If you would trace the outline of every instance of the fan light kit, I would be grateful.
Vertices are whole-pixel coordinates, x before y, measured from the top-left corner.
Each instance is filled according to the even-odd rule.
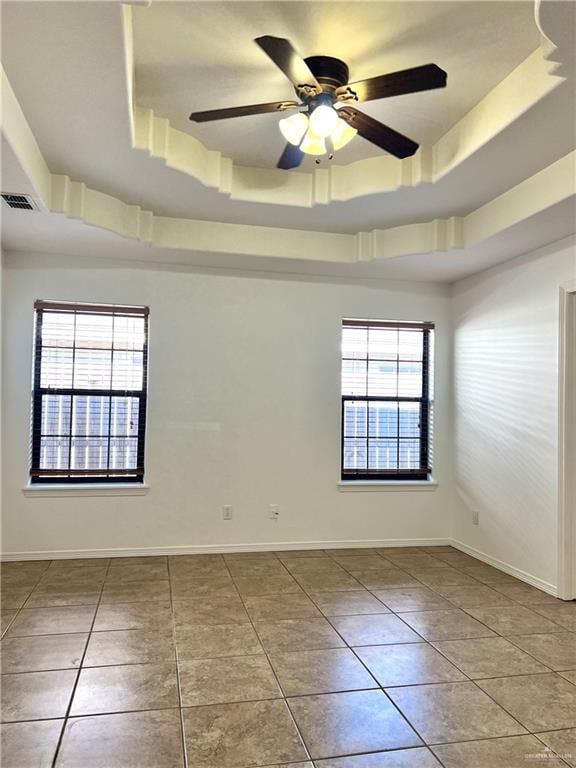
[[[299,101],[284,101],[191,113],[190,120],[200,122],[289,110],[297,110],[294,114],[279,121],[279,129],[287,144],[276,166],[286,170],[299,167],[305,155],[329,155],[347,145],[357,134],[398,158],[409,157],[417,151],[419,145],[415,142],[351,106],[354,103],[445,87],[447,79],[446,72],[433,63],[356,82],[349,83],[349,70],[345,62],[329,56],[314,56],[303,59],[286,39],[267,36],[256,38],[256,43],[291,81]]]

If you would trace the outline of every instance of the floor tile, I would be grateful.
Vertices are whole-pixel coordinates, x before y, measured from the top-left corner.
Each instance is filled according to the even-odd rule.
[[[169,570],[171,578],[188,575],[193,576],[227,574],[228,570],[224,558],[220,558],[215,560],[195,557],[193,558],[182,557],[174,558],[169,558]]]
[[[398,618],[392,614],[375,614],[371,615],[339,617],[331,618],[331,622],[349,645],[358,646],[401,643],[422,642],[422,638]]]
[[[403,644],[380,646],[369,646],[356,648],[355,652],[374,676],[382,687],[460,681],[467,680],[466,676],[437,651],[426,643],[401,643]]]
[[[464,586],[468,585],[472,586],[480,584],[477,580],[470,576],[452,567],[445,568],[428,568],[419,570],[417,576],[418,580],[427,585],[432,587],[441,586]]]
[[[576,728],[540,733],[539,732],[537,738],[554,751],[558,756],[562,757],[569,766],[576,768]]]
[[[515,601],[525,605],[554,604],[560,604],[557,598],[541,590],[527,584],[513,584],[504,583],[500,584],[495,584],[492,588]]]
[[[293,593],[301,591],[300,587],[290,574],[286,574],[270,576],[238,577],[234,579],[237,588],[242,596],[247,596],[273,594]]]
[[[523,583],[500,570],[487,565],[479,565],[477,560],[476,564],[461,566],[459,569],[481,582],[489,585],[502,584],[518,585]]]
[[[171,628],[151,629],[118,630],[91,633],[83,666],[88,667],[142,663],[169,662],[175,659],[175,647]]]
[[[3,582],[0,597],[1,610],[12,609],[20,609],[24,604],[33,590],[33,586],[27,587],[14,587],[6,586]]]
[[[325,616],[332,616],[362,615],[378,613],[380,614],[390,612],[379,600],[366,590],[362,591],[340,592],[329,592],[311,593],[310,596]]]
[[[160,711],[133,712],[72,719],[67,722],[55,768],[122,768],[183,768],[184,762],[179,711],[174,708]]]
[[[254,656],[239,656],[227,658],[186,660],[180,661],[179,666],[181,700],[184,707],[266,699],[280,698],[282,694],[269,663],[264,655]]]
[[[532,604],[530,609],[536,612],[555,622],[562,627],[571,631],[576,632],[576,601],[560,604],[549,605],[545,604]]]
[[[172,627],[172,614],[170,602],[166,601],[154,601],[147,603],[108,603],[98,607],[94,624],[94,631],[101,631],[131,629],[146,629]]]
[[[313,759],[404,747],[419,746],[423,743],[381,690],[372,690],[298,697],[287,700],[305,742]]]
[[[235,595],[226,595],[210,597],[193,597],[186,599],[175,599],[173,603],[175,625],[182,626],[193,624],[200,624],[204,625],[213,624],[244,623],[249,621],[249,617],[239,596]]]
[[[233,578],[240,577],[265,577],[278,575],[282,576],[288,573],[286,567],[278,560],[260,560],[252,561],[246,560],[233,562],[228,564],[229,571]]]
[[[308,756],[288,711],[285,702],[281,700],[238,703],[188,708],[183,710],[185,740],[189,766],[196,768],[236,768],[240,766],[260,766],[286,762],[305,761]]]
[[[438,586],[437,591],[455,605],[463,609],[479,607],[515,606],[512,600],[501,593],[485,585],[478,584],[473,586]]]
[[[127,565],[140,566],[149,566],[153,567],[167,564],[168,560],[168,556],[153,556],[150,555],[146,556],[137,556],[117,557],[110,559],[110,570]]]
[[[487,679],[478,681],[478,685],[524,725],[529,731],[540,731],[576,727],[576,687],[558,675],[552,673],[545,674]]]
[[[576,670],[571,670],[569,671],[563,671],[559,673],[562,677],[566,679],[576,685]]]
[[[491,568],[491,566],[483,565],[485,566],[480,565],[480,561],[470,555],[463,552],[458,551],[451,553],[439,553],[435,556],[441,561],[458,568],[475,567],[482,567]]]
[[[295,577],[300,585],[305,591],[310,592],[363,590],[365,588],[352,576],[342,569],[342,572],[329,572],[299,573]]]
[[[44,671],[77,668],[80,664],[88,638],[88,633],[80,634],[56,635],[44,635],[6,638],[1,644],[1,662],[3,674],[38,671]]]
[[[328,557],[326,550],[310,549],[304,550],[286,550],[273,553],[283,562],[297,558],[322,557]]]
[[[264,653],[258,637],[251,624],[244,624],[207,625],[187,626],[176,629],[176,641],[178,657],[187,659],[196,658],[212,658],[230,656],[240,656]]]
[[[436,642],[432,644],[472,679],[491,677],[540,673],[549,671],[546,667],[502,637],[489,637],[460,640],[449,640]]]
[[[76,586],[82,586],[88,590],[98,589],[104,581],[107,571],[107,567],[92,567],[88,568],[77,568],[54,570],[48,569],[38,583],[44,586],[65,587],[72,582]]]
[[[28,608],[53,607],[83,605],[96,605],[100,597],[101,589],[91,590],[81,586],[77,588],[71,585],[64,588],[59,585],[57,588],[39,586],[33,591],[28,600],[26,606]]]
[[[101,600],[101,604],[111,603],[148,602],[157,600],[162,601],[169,600],[170,596],[169,581],[145,581],[143,582],[133,582],[122,584],[112,583],[106,583],[103,588]]]
[[[274,621],[255,621],[255,626],[262,642],[267,651],[271,652],[282,651],[310,650],[343,647],[345,644],[338,634],[325,618],[312,618],[308,619],[294,619]]]
[[[269,551],[253,552],[255,551],[249,551],[245,552],[227,553],[223,555],[224,561],[228,564],[232,562],[236,562],[246,560],[252,561],[261,560],[274,560],[278,559],[276,553]]]
[[[473,683],[463,682],[394,688],[387,689],[387,693],[417,731],[428,744],[514,735],[526,732],[514,719]]]
[[[0,613],[0,634],[3,636],[6,631],[17,614],[17,610],[2,610]]]
[[[90,631],[96,608],[95,606],[74,606],[72,607],[63,607],[23,609],[15,619],[6,633],[6,637],[48,634],[66,634]]]
[[[270,660],[286,696],[291,696],[366,689],[377,687],[376,681],[348,648],[276,653],[271,654]]]
[[[376,555],[380,553],[374,548],[370,548],[354,547],[352,548],[342,548],[330,549],[330,548],[323,550],[325,554],[333,558],[335,557],[350,557]]]
[[[65,716],[77,675],[77,670],[64,670],[62,671],[47,671],[5,675],[2,679],[1,701],[2,700],[1,714],[3,722],[56,718]]]
[[[244,603],[251,620],[268,619],[283,619],[317,617],[322,615],[309,597],[302,591],[298,593],[267,596],[253,596],[244,598]]]
[[[452,607],[450,603],[435,592],[425,587],[409,587],[374,591],[375,596],[389,608],[395,611],[407,611],[432,610],[438,608],[448,609]]]
[[[433,751],[440,759],[446,768],[529,768],[534,765],[544,765],[553,768],[559,768],[564,764],[549,754],[535,736],[526,735],[476,741],[471,741],[432,747]]]
[[[290,560],[285,560],[284,563],[287,569],[292,575],[322,573],[331,573],[340,574],[348,572],[342,566],[331,558],[326,557],[297,558]]]
[[[401,618],[427,640],[459,639],[466,638],[491,636],[495,634],[484,625],[477,621],[466,613],[459,609],[445,610],[404,613]]]
[[[175,664],[134,664],[132,665],[88,668],[81,670],[71,709],[71,716],[128,711],[157,709],[179,707]]]
[[[539,634],[509,636],[508,639],[518,647],[530,654],[551,669],[556,671],[576,669],[576,634],[569,632],[563,633]]]
[[[563,628],[528,608],[520,605],[512,605],[503,607],[470,608],[466,611],[472,616],[498,633],[502,635],[537,633],[562,632]]]
[[[378,590],[390,588],[417,587],[423,586],[414,577],[399,569],[393,569],[389,570],[377,571],[373,570],[369,571],[355,572],[355,577],[364,588],[371,590]]]
[[[426,746],[413,748],[345,757],[320,760],[315,762],[316,768],[443,768]]]
[[[68,570],[72,568],[86,568],[103,567],[108,566],[111,561],[110,558],[68,558],[66,559],[53,560],[49,566],[49,570],[52,572],[56,570]],[[132,560],[135,558],[127,558]]]
[[[111,567],[108,572],[106,579],[107,583],[121,584],[135,582],[168,580],[168,571],[166,562],[152,565],[140,564],[134,564]]]
[[[385,555],[386,559],[403,569],[408,569],[413,566],[430,567],[430,568],[439,567],[443,567],[444,563],[432,556],[426,553],[408,554],[403,553],[397,554],[390,553]]]
[[[0,733],[2,764],[5,768],[51,768],[64,722],[64,720],[47,720],[32,722],[8,723],[0,725]]]
[[[386,568],[388,562],[383,558],[376,554],[372,555],[363,555],[345,556],[333,555],[332,559],[338,563],[348,571],[352,569],[361,571]]]

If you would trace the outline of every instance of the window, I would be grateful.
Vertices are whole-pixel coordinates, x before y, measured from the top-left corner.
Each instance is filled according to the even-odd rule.
[[[434,328],[433,323],[344,320],[342,336],[342,455],[341,476],[343,480],[427,480],[431,471],[432,380],[431,367]]]
[[[31,483],[143,483],[146,408],[148,308],[140,307],[37,301],[35,305],[35,335],[31,461]]]

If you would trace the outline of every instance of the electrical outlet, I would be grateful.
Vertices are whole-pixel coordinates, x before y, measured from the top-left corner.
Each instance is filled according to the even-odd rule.
[[[280,512],[278,504],[270,504],[269,507],[269,515],[270,519],[277,520],[279,519],[280,513]]]
[[[472,523],[475,525],[479,525],[479,511],[476,509],[472,511]]]
[[[222,518],[225,520],[231,520],[232,518],[232,506],[230,505],[224,505],[222,508]]]

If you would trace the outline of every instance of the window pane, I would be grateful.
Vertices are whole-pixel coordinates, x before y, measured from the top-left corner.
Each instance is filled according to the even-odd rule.
[[[399,434],[403,437],[419,437],[420,433],[420,403],[403,403],[400,405],[399,424],[400,429]]]
[[[369,469],[375,471],[396,470],[398,457],[397,444],[397,440],[376,439],[369,441]]]
[[[400,440],[399,465],[400,469],[418,469],[420,466],[420,440]]]
[[[354,361],[342,360],[342,394],[347,395],[366,395],[366,362],[362,361]]]
[[[367,431],[367,406],[365,402],[359,401],[346,401],[344,407],[344,437],[366,437]]]
[[[343,327],[342,336],[342,357],[346,358],[365,359],[367,356],[367,344],[368,334],[366,328]]]
[[[111,381],[111,351],[107,350],[86,350],[76,349],[75,354],[74,377],[74,387],[82,389],[109,389]]]
[[[422,363],[399,363],[398,382],[398,396],[403,397],[422,397]]]
[[[360,469],[365,470],[367,465],[367,458],[366,441],[349,438],[344,440],[344,469]]]
[[[114,345],[115,349],[133,350],[142,350],[144,346],[145,334],[145,319],[142,317],[125,317],[116,315],[114,321]]]
[[[369,437],[391,437],[397,435],[398,421],[398,404],[391,402],[371,402],[369,406]]]
[[[393,362],[379,361],[368,361],[368,395],[373,396],[386,396],[397,397],[397,363]]]
[[[373,359],[381,359],[396,360],[398,347],[398,331],[393,329],[374,328],[370,328],[368,332],[369,344],[369,357]]]
[[[138,433],[139,407],[139,402],[138,398],[119,398],[113,397],[112,402],[111,425],[110,424],[111,435],[122,437],[136,437]]]
[[[137,440],[132,438],[112,438],[110,441],[110,468],[118,469],[125,468],[137,468]]]
[[[109,398],[106,396],[74,396],[72,434],[76,436],[107,436],[109,425]]]
[[[136,351],[123,352],[114,350],[113,365],[112,389],[127,390],[138,390],[142,389],[143,379],[143,353]]]
[[[64,469],[68,468],[69,454],[69,438],[42,437],[40,443],[40,456],[39,467],[42,469]]]
[[[423,332],[419,330],[399,330],[398,346],[399,358],[402,360],[410,360],[421,361],[423,354]]]
[[[40,386],[44,388],[70,388],[72,384],[73,358],[73,353],[72,349],[61,349],[43,348],[41,356],[41,379]]]
[[[108,445],[108,437],[103,437],[99,438],[95,437],[85,438],[80,438],[76,437],[72,439],[71,448],[71,468],[76,469],[107,469]]]
[[[73,347],[74,339],[74,325],[75,317],[73,313],[67,313],[45,312],[42,318],[42,342],[43,346]]]
[[[43,395],[42,400],[41,423],[41,434],[50,436],[65,435],[69,434],[70,422],[70,412],[71,400],[70,396],[56,395]]]
[[[108,349],[112,346],[112,330],[113,320],[112,315],[86,314],[78,313],[76,319],[76,338],[75,342],[77,347]]]

